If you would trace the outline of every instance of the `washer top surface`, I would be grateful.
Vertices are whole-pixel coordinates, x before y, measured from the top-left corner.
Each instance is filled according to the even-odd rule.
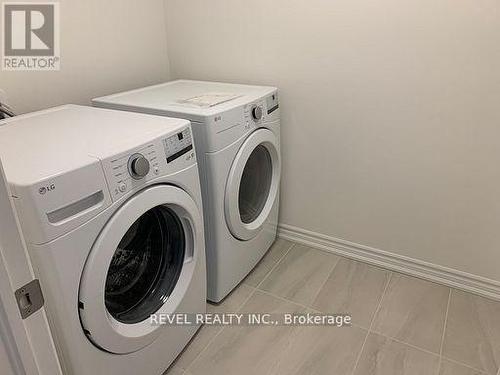
[[[190,116],[195,116],[194,122],[198,118],[213,116],[269,95],[277,90],[273,87],[244,85],[201,81],[177,80],[165,83],[94,99],[93,104],[99,106],[105,106],[119,109],[130,108],[155,111],[156,114],[166,114],[170,113],[185,114],[189,119],[194,120]]]
[[[157,137],[176,132],[190,124],[185,120],[73,105],[68,105],[16,117],[3,121],[0,126],[0,156],[10,182],[20,185],[28,185],[32,182],[68,171],[75,170],[83,166],[93,163],[98,159],[104,159],[150,141]]]

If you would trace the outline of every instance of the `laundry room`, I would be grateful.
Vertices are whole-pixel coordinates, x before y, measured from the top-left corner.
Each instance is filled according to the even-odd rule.
[[[265,1],[261,0],[97,0],[23,1],[0,1],[1,66],[0,73],[0,375],[216,375],[220,374],[317,375],[500,375],[500,168],[500,3],[490,0]]]

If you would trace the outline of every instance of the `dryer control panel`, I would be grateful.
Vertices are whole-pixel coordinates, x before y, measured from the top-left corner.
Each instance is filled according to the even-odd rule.
[[[273,121],[279,117],[279,102],[278,95],[277,91],[272,94],[255,102],[248,104],[244,106],[244,114],[245,122],[248,128],[251,124],[255,124],[258,126],[263,122]]]
[[[267,94],[255,100],[250,100],[246,103],[227,111],[223,111],[214,115],[207,117],[205,122],[193,122],[192,124],[196,137],[203,140],[202,147],[204,151],[208,153],[220,151],[237,140],[255,130],[262,127],[272,128],[279,135],[280,121],[280,110],[279,95],[277,90],[273,90]]]
[[[130,150],[103,161],[103,167],[109,187],[112,199],[115,201],[130,192],[142,188],[145,183],[153,179],[170,174],[172,174],[179,170],[183,169],[196,162],[191,132],[189,127],[166,137],[162,137],[140,147]]]

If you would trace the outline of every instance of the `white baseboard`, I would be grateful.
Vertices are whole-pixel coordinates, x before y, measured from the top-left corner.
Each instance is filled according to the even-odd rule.
[[[381,267],[406,274],[435,282],[459,289],[474,293],[482,296],[500,301],[500,282],[464,272],[419,260],[343,240],[285,224],[278,224],[278,237],[336,254],[345,257],[361,261]]]

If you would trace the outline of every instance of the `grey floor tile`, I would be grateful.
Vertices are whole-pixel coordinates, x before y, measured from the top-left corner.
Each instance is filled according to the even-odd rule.
[[[255,289],[252,287],[242,283],[229,294],[221,303],[217,304],[207,303],[207,311],[211,313],[227,313],[234,312],[241,308],[244,303],[248,299],[250,295]]]
[[[355,375],[433,375],[437,373],[439,364],[439,356],[431,354],[373,333],[370,333],[355,371]]]
[[[375,318],[372,330],[387,336],[392,337],[404,342],[439,354],[441,345],[449,296],[449,288],[423,280],[398,274],[393,274],[390,281],[378,312]]]
[[[175,367],[173,367],[169,369],[162,375],[185,375],[185,373],[183,369]]]
[[[187,369],[189,366],[206,347],[209,343],[223,328],[219,326],[202,326],[196,335],[186,347],[182,353],[178,357],[172,367],[174,369]],[[249,286],[242,284],[240,284],[231,294],[218,305],[208,304],[207,309],[208,313],[230,313],[238,311],[243,305],[253,292],[255,289]]]
[[[255,287],[262,281],[281,258],[283,257],[293,244],[292,242],[282,239],[277,239],[276,241],[269,250],[263,258],[247,277],[244,281],[244,283]]]
[[[261,284],[259,288],[301,304],[310,305],[313,301],[330,274],[339,259],[337,256],[301,245],[295,245]]]
[[[297,331],[298,327],[286,326],[240,326],[236,327],[225,327],[222,331],[201,354],[188,369],[191,375],[213,375],[228,374],[249,375],[257,374],[261,375],[270,374],[274,371]],[[273,313],[298,312],[304,311],[302,307],[274,297],[262,292],[256,291],[240,311],[245,312]]]
[[[358,364],[353,375],[436,375],[439,369],[439,375],[496,375],[500,362],[500,303],[455,290],[451,294],[446,331],[444,325],[450,292],[449,288],[418,279],[387,271],[359,262],[353,261],[284,240],[278,239],[261,261],[238,288],[219,305],[209,305],[207,311],[212,312],[280,313],[287,312],[305,312],[303,305],[328,313],[351,313],[355,325],[368,328],[380,302],[380,308],[375,317],[371,334],[362,328],[354,327],[347,328],[292,326],[240,326],[228,327],[204,326],[165,375],[217,375],[221,374],[298,375],[350,375],[358,358]],[[438,355],[444,334],[443,357],[441,363]]]
[[[389,278],[391,272],[359,262],[346,259],[340,259],[333,271],[319,293],[312,305],[313,309],[328,313],[348,313],[352,314],[353,323],[368,329],[375,313]]]
[[[186,370],[214,338],[216,335],[222,331],[222,327],[218,326],[202,326],[200,329],[191,341],[184,349],[182,353],[178,356],[176,360],[172,366],[172,369]]]
[[[263,291],[256,289],[254,293],[239,310],[242,313],[262,313],[277,314],[281,315],[288,312],[294,313],[297,312],[299,313],[307,311],[304,307],[278,297],[269,294]]]
[[[439,374],[440,375],[484,375],[484,373],[479,372],[468,367],[457,364],[450,361],[444,360],[442,360],[441,367]]]
[[[500,302],[493,301],[461,291],[453,290],[451,297],[443,350],[443,356],[452,359],[483,371],[489,374],[496,375],[500,364]]]
[[[310,375],[351,374],[367,334],[366,330],[355,327],[345,327],[341,328],[321,326],[314,327],[308,326],[303,326],[293,338],[288,348],[284,353],[281,361],[278,363],[277,368],[273,375]]]

